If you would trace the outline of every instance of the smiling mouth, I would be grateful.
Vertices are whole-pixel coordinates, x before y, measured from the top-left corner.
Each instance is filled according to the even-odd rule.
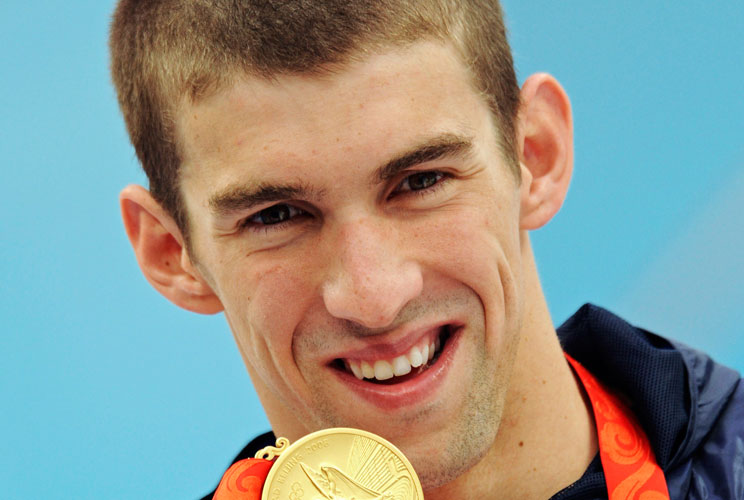
[[[432,337],[426,337],[422,339],[405,353],[391,359],[359,359],[337,358],[332,362],[332,366],[339,370],[350,374],[360,380],[377,384],[390,385],[404,382],[419,375],[435,364],[455,330],[455,326],[447,324],[441,327],[436,335]]]

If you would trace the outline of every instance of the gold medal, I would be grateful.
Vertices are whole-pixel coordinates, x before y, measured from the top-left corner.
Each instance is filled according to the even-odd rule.
[[[278,456],[265,481],[261,499],[266,500],[423,500],[423,494],[419,480],[412,466],[399,449],[379,436],[365,431],[349,428],[333,428],[311,433],[290,445],[286,438],[278,438],[276,447],[267,447],[257,453],[256,458],[272,459]]]

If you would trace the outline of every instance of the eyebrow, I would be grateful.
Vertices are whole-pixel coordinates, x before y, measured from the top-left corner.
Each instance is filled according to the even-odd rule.
[[[401,172],[413,166],[440,159],[470,156],[473,152],[473,138],[451,133],[445,133],[428,140],[397,156],[378,169],[374,175],[377,181],[383,182],[394,178]]]
[[[227,216],[235,213],[249,210],[257,205],[290,199],[307,199],[313,197],[319,197],[322,193],[314,190],[300,183],[290,184],[277,185],[273,184],[243,185],[236,185],[230,186],[210,196],[208,203],[211,210],[216,216]],[[372,177],[373,183],[387,181],[397,176],[401,172],[413,166],[440,159],[469,156],[473,151],[473,138],[451,133],[444,133],[423,142],[388,161],[373,172]]]
[[[208,203],[211,210],[216,216],[224,216],[248,210],[260,204],[295,198],[306,198],[310,196],[312,190],[300,184],[287,184],[283,185],[232,186],[218,192],[211,196]]]

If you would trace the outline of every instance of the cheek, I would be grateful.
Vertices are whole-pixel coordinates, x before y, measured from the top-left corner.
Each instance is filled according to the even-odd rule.
[[[470,207],[440,218],[425,231],[419,227],[419,253],[425,268],[431,269],[435,275],[441,275],[469,287],[479,297],[486,319],[488,350],[497,352],[503,349],[501,343],[506,341],[510,334],[518,329],[523,294],[521,249],[519,240],[518,213],[513,206],[493,202],[477,204],[477,209]]]
[[[492,281],[503,272],[514,273],[520,268],[519,234],[517,216],[511,206],[490,201],[478,203],[475,199],[468,203],[443,213],[422,224],[417,224],[414,233],[421,260],[431,267],[469,285],[477,292],[482,292],[483,286],[498,285]]]
[[[259,373],[281,374],[283,378],[294,368],[295,364],[292,359],[292,344],[294,331],[308,306],[308,302],[312,296],[310,281],[303,262],[296,261],[279,264],[264,264],[254,260],[251,264],[250,272],[232,271],[230,278],[229,297],[225,310],[241,350],[249,363],[255,367]]]

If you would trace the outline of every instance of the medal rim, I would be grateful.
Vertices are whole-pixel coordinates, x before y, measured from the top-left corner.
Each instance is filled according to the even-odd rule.
[[[397,446],[379,435],[364,430],[346,427],[337,427],[316,431],[306,435],[292,443],[277,456],[264,482],[264,486],[262,490],[261,500],[269,500],[270,485],[274,478],[278,473],[281,463],[294,451],[299,448],[307,442],[327,435],[338,434],[345,434],[360,435],[379,442],[390,449],[404,464],[411,472],[411,476],[420,500],[424,500],[423,491],[417,473],[408,459]]]

